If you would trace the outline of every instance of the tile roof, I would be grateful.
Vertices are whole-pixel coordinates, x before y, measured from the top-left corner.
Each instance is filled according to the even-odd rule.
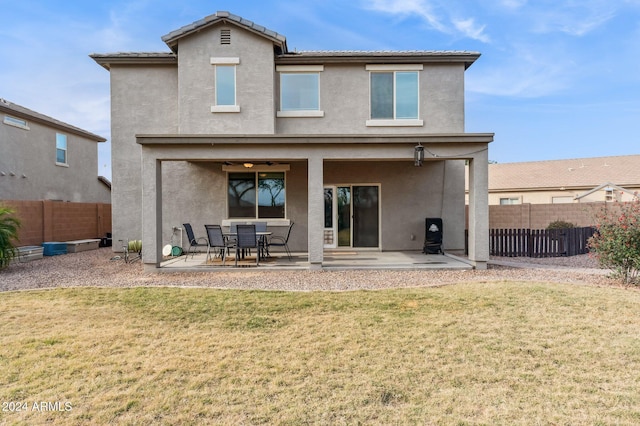
[[[334,50],[316,51],[288,51],[285,37],[277,32],[270,30],[251,21],[225,11],[219,11],[214,14],[189,24],[162,36],[162,40],[169,46],[172,52],[124,52],[88,55],[109,71],[111,64],[118,63],[142,63],[146,64],[175,63],[177,59],[178,43],[179,39],[202,30],[219,22],[231,23],[269,39],[278,47],[277,63],[284,64],[327,63],[356,63],[360,62],[377,63],[385,63],[389,61],[396,63],[437,62],[463,62],[466,69],[480,57],[480,53],[472,51],[445,51],[427,50],[393,51],[384,50],[376,51],[347,50],[341,51]]]
[[[97,142],[106,142],[105,138],[69,124],[29,109],[1,98],[0,99],[0,111],[16,117],[25,119],[29,121],[35,121],[72,133],[76,134]]]
[[[231,22],[270,39],[282,47],[282,51],[286,52],[286,38],[282,35],[263,26],[258,25],[251,21],[225,11],[219,11],[214,14],[184,26],[167,34],[162,36],[162,40],[175,52],[177,49],[178,39],[219,22]]]
[[[469,68],[480,56],[480,52],[464,51],[447,51],[425,50],[397,51],[369,51],[347,50],[342,51],[332,50],[324,51],[304,51],[288,52],[277,57],[276,62],[283,64],[288,63],[311,63],[315,62],[330,63],[355,63],[359,62],[374,63],[387,63],[391,61],[394,63],[453,62],[461,62],[465,64],[465,69]]]
[[[591,188],[609,182],[623,187],[628,186],[640,186],[640,155],[629,155],[625,156],[616,156],[528,162],[493,164],[489,165],[489,191],[528,189],[551,188]]]

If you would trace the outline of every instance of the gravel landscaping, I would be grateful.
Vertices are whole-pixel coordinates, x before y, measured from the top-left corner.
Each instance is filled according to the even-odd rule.
[[[415,270],[381,271],[370,270],[330,271],[221,271],[196,273],[170,273],[164,274],[144,273],[141,263],[125,264],[121,261],[109,260],[115,255],[109,247],[96,250],[50,257],[26,263],[16,263],[0,272],[0,291],[5,291],[62,287],[80,287],[85,286],[108,287],[163,286],[202,287],[233,289],[260,289],[293,291],[379,289],[389,288],[437,286],[463,282],[510,281],[539,281],[593,285],[620,286],[617,282],[607,277],[606,271],[598,270],[596,260],[586,255],[561,258],[534,259],[526,258],[493,258],[488,270],[480,271]],[[513,267],[513,261],[526,267]]]

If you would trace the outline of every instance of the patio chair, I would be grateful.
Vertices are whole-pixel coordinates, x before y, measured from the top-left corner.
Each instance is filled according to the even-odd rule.
[[[225,263],[227,250],[231,247],[230,242],[224,237],[222,229],[220,225],[205,225],[206,232],[208,237],[207,262],[211,259],[211,249],[219,249],[218,255],[220,256],[222,261],[222,265],[226,264]]]
[[[287,254],[289,260],[292,260],[291,254],[290,250],[288,246],[288,242],[291,232],[292,228],[295,223],[291,222],[288,229],[286,236],[272,236],[269,240],[267,246],[268,251],[271,246],[278,247],[284,247]]]
[[[236,255],[235,258],[235,266],[237,266],[238,258],[241,250],[244,250],[254,248],[256,249],[256,265],[259,266],[259,262],[260,254],[256,232],[256,228],[254,224],[237,224],[237,238],[235,246]]]
[[[199,247],[207,247],[208,243],[207,239],[203,237],[197,238],[195,236],[192,227],[190,223],[184,223],[183,226],[187,234],[188,241],[189,243],[189,247],[187,251],[187,255],[185,257],[185,261],[186,261],[189,253],[192,253],[192,258],[195,254],[195,250],[192,252],[192,249]]]
[[[258,240],[258,244],[260,252],[261,257],[264,259],[268,254],[266,237],[265,235],[257,236]],[[256,233],[263,232],[267,232],[267,222],[254,222],[256,229]]]

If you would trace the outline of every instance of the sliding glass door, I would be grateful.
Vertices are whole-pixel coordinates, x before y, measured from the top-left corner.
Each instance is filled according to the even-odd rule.
[[[342,247],[370,247],[374,248],[379,247],[379,186],[365,185],[343,185],[337,186],[325,187],[325,247],[329,248]]]

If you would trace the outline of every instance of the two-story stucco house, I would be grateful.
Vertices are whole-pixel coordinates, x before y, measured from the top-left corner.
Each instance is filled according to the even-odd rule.
[[[100,136],[16,104],[4,99],[0,99],[0,200],[49,200],[78,202],[111,203],[110,182],[98,176],[98,151],[97,144],[106,140]]]
[[[163,245],[170,241],[173,226],[188,222],[203,233],[203,224],[227,224],[233,219],[268,221],[269,229],[280,230],[295,222],[289,245],[293,251],[308,252],[309,268],[322,268],[324,250],[422,250],[426,217],[443,217],[445,230],[443,246],[446,251],[464,249],[465,213],[465,161],[470,164],[469,256],[479,269],[486,267],[488,253],[487,152],[493,133],[471,134],[464,131],[464,72],[480,55],[473,52],[449,51],[371,52],[352,51],[290,52],[284,36],[228,12],[219,12],[162,36],[170,52],[97,54],[90,56],[110,72],[112,100],[113,238],[143,238],[145,269],[159,268]]]

